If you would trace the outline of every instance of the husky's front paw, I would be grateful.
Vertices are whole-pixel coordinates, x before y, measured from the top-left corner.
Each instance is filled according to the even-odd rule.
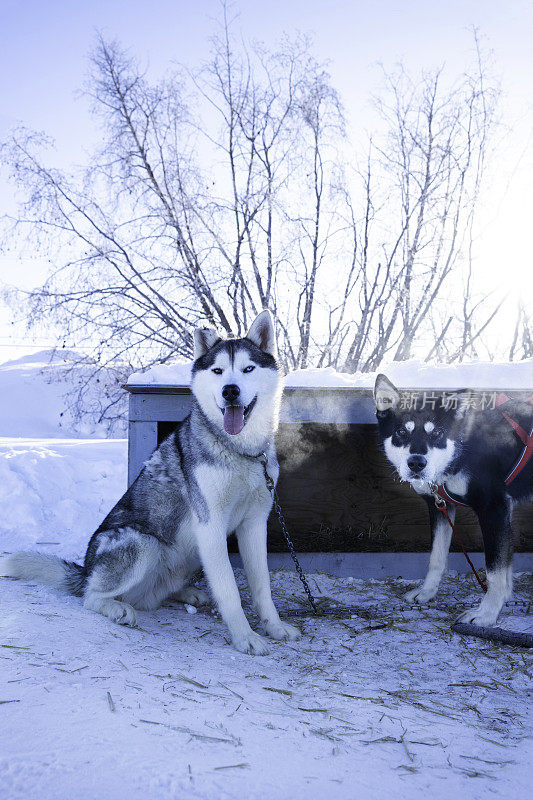
[[[242,634],[232,635],[232,641],[233,645],[239,652],[255,655],[267,655],[269,651],[266,640],[251,629],[249,631]]]
[[[470,609],[466,611],[458,617],[457,622],[472,624],[482,627],[486,627],[494,625],[496,623],[499,612],[492,609],[483,609],[481,605],[478,608]]]
[[[403,595],[403,599],[410,603],[425,603],[432,599],[436,596],[438,587],[425,587],[422,585],[409,591]]]
[[[265,624],[266,633],[272,638],[276,640],[283,641],[295,640],[301,638],[302,634],[300,630],[296,627],[280,620],[279,621]]]

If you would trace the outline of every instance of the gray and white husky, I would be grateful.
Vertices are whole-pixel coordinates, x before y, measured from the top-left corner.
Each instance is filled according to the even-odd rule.
[[[264,310],[254,321],[245,338],[224,340],[212,329],[204,328],[194,331],[195,359],[192,370],[193,407],[190,413],[152,455],[137,478],[101,524],[89,542],[83,566],[41,553],[21,552],[7,556],[0,564],[0,574],[39,581],[83,597],[84,606],[122,624],[135,625],[135,610],[154,610],[170,595],[189,604],[203,604],[209,597],[191,585],[192,576],[202,566],[214,599],[238,651],[261,655],[268,652],[265,639],[252,630],[245,616],[227,550],[227,536],[235,530],[253,601],[267,635],[278,640],[298,639],[300,630],[280,620],[272,600],[267,562],[267,521],[272,503],[259,455],[265,453],[268,473],[276,481],[279,473],[274,444],[281,393],[281,378],[276,359],[276,342],[270,313]]]

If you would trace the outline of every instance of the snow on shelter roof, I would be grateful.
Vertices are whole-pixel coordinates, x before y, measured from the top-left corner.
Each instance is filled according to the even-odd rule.
[[[330,368],[312,368],[289,372],[285,377],[285,387],[317,389],[325,388],[368,389],[373,387],[377,373],[382,372],[400,388],[458,389],[462,388],[485,389],[533,390],[533,358],[517,362],[501,362],[473,361],[451,364],[433,364],[413,359],[408,361],[385,363],[375,372],[342,373]],[[156,365],[143,372],[132,373],[127,382],[127,387],[189,387],[192,362],[166,365]]]

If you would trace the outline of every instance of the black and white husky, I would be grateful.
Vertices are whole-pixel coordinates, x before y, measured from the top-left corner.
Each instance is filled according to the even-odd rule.
[[[407,593],[405,597],[410,602],[426,602],[436,595],[447,561],[452,531],[444,515],[437,510],[430,488],[440,487],[439,493],[447,502],[448,514],[453,521],[456,503],[472,507],[478,517],[484,544],[488,589],[478,608],[469,610],[461,616],[461,621],[484,625],[494,624],[503,605],[512,593],[512,558],[513,540],[511,526],[512,509],[514,504],[533,499],[533,458],[529,460],[530,451],[512,426],[510,419],[519,425],[521,434],[530,442],[533,431],[533,408],[528,403],[509,399],[498,409],[470,411],[472,394],[459,392],[457,407],[446,407],[446,403],[434,403],[424,407],[421,401],[415,402],[411,408],[402,409],[400,393],[383,374],[376,378],[374,393],[380,444],[402,480],[409,482],[428,504],[432,537],[432,546],[428,573],[421,586]]]
[[[297,639],[300,634],[297,628],[281,621],[272,600],[267,562],[267,521],[272,503],[259,455],[265,453],[268,473],[276,481],[279,473],[274,444],[281,393],[281,378],[276,359],[276,348],[273,324],[268,310],[256,317],[245,338],[224,340],[213,329],[205,328],[194,331],[195,359],[192,370],[193,411],[157,449],[134,482],[98,528],[89,542],[83,566],[41,553],[21,552],[7,556],[0,565],[0,574],[43,582],[83,597],[84,606],[122,624],[135,625],[135,609],[153,610],[171,595],[186,603],[200,604],[209,600],[204,593],[190,585],[192,576],[202,566],[212,594],[237,650],[253,654],[268,653],[265,639],[252,630],[244,614],[227,550],[227,536],[235,530],[252,597],[266,633],[276,640]]]

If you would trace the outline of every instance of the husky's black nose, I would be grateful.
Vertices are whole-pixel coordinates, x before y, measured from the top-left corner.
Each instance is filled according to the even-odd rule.
[[[413,473],[418,473],[422,472],[425,467],[427,463],[427,459],[421,455],[411,455],[407,460],[407,465]]]
[[[235,384],[228,384],[223,387],[222,391],[222,395],[225,400],[229,403],[235,403],[239,396],[240,392],[240,388]]]

